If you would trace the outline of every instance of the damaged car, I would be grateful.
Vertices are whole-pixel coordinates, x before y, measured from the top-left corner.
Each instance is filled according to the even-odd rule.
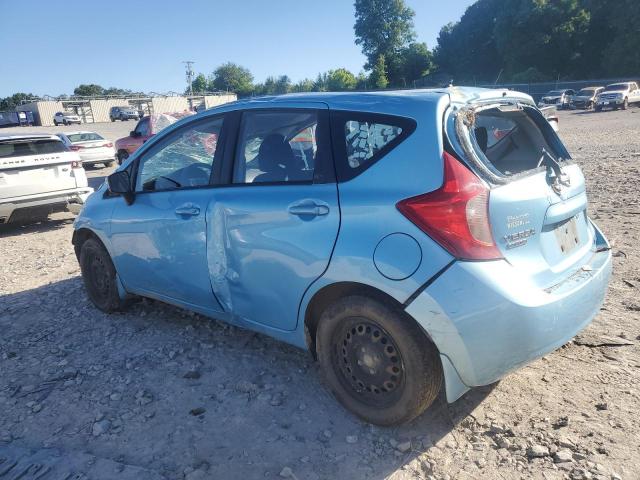
[[[87,202],[74,225],[73,243],[88,296],[97,308],[107,313],[120,310],[139,297],[149,297],[262,333],[311,351],[336,399],[364,421],[387,426],[406,422],[421,414],[443,390],[450,403],[474,387],[492,384],[508,373],[564,345],[589,324],[601,307],[611,274],[611,254],[607,239],[589,216],[584,175],[529,95],[512,91],[453,87],[433,90],[296,94],[247,100],[217,107],[170,125],[137,149]]]

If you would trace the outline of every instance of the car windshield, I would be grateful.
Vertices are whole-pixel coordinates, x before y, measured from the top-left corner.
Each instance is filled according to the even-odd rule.
[[[629,88],[628,84],[611,84],[613,85],[608,85],[605,89],[605,91],[623,91],[628,89]]]
[[[591,96],[594,94],[595,90],[593,89],[583,89],[578,92],[578,96]]]
[[[66,116],[76,116],[76,113],[70,112],[64,112],[63,115]]]
[[[75,143],[89,141],[96,141],[105,139],[98,134],[91,132],[85,132],[87,133],[68,134],[67,137],[71,143]]]

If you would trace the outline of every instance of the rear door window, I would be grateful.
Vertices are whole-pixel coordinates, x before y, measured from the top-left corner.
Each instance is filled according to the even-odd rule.
[[[356,112],[335,111],[331,113],[332,132],[336,162],[336,168],[339,181],[345,181],[355,177],[367,169],[401,143],[415,130],[416,124],[414,120],[407,118],[387,115]]]
[[[321,111],[305,109],[275,110],[253,110],[245,111],[242,116],[233,172],[233,184],[288,183],[313,182],[322,183],[327,180],[326,169],[331,166],[326,113]]]

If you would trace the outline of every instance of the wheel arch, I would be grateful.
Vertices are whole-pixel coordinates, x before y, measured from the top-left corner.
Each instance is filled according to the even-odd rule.
[[[329,284],[323,287],[314,293],[306,308],[304,316],[304,329],[306,345],[314,358],[317,358],[316,343],[316,334],[321,315],[327,307],[336,301],[347,296],[355,295],[359,295],[372,298],[388,306],[390,306],[400,314],[409,320],[418,323],[405,310],[403,305],[397,300],[385,292],[373,286],[357,282],[343,281]],[[429,334],[420,328],[425,333],[425,337],[436,346]]]
[[[106,251],[110,254],[109,250],[103,241],[98,234],[89,228],[83,227],[74,230],[72,237],[72,243],[76,257],[79,261],[80,255],[80,251],[83,243],[90,238],[94,238],[104,247]]]

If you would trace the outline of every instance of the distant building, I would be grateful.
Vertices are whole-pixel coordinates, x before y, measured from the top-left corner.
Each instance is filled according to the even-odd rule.
[[[32,112],[34,124],[41,126],[54,126],[53,119],[56,112],[68,112],[78,114],[84,123],[110,122],[109,113],[112,106],[126,106],[134,108],[142,114],[147,115],[155,113],[173,113],[188,110],[199,111],[237,100],[237,96],[233,93],[225,92],[188,96],[173,94],[162,95],[158,94],[124,96],[118,97],[82,97],[47,99],[34,99],[15,108],[17,112]]]

